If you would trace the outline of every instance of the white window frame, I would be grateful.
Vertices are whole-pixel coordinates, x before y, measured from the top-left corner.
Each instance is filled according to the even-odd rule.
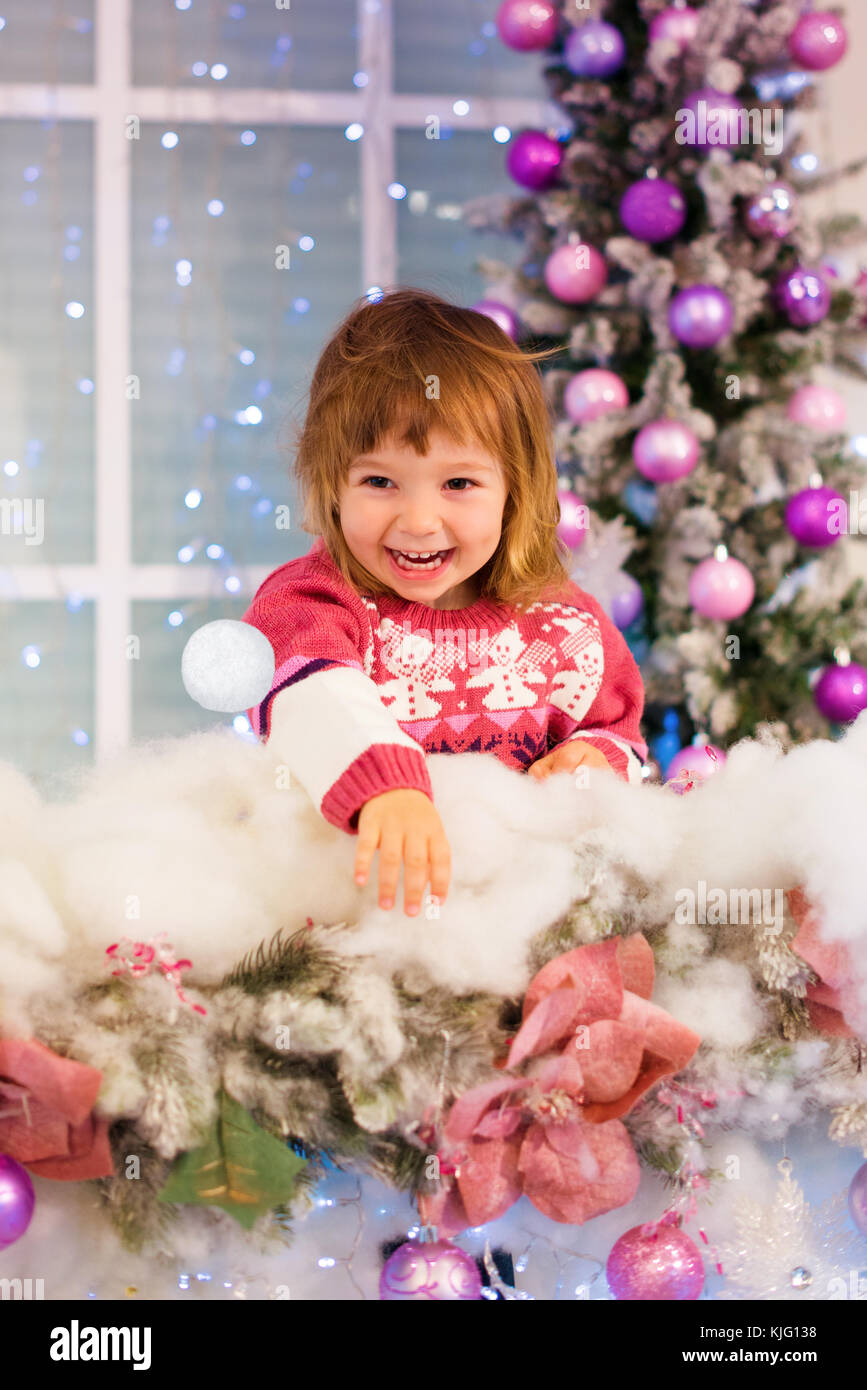
[[[93,756],[98,765],[130,742],[132,709],[131,664],[124,654],[134,600],[216,599],[226,594],[212,565],[133,564],[131,550],[131,410],[123,387],[134,361],[131,339],[131,166],[133,143],[125,136],[129,114],[151,121],[336,126],[360,121],[365,131],[359,143],[361,166],[362,294],[370,287],[394,284],[397,264],[396,203],[385,191],[395,178],[395,145],[397,128],[424,129],[433,113],[470,131],[547,125],[553,120],[550,103],[510,97],[469,99],[470,113],[454,118],[452,108],[460,94],[396,94],[393,89],[393,0],[357,0],[358,69],[370,75],[367,87],[347,92],[287,91],[209,87],[145,87],[132,85],[132,0],[95,0],[95,84],[0,84],[0,118],[90,120],[94,127],[94,170],[95,448],[96,560],[91,564],[10,565],[0,568],[3,598],[63,602],[73,593],[94,602],[96,618]],[[237,566],[241,597],[250,596],[274,566]]]

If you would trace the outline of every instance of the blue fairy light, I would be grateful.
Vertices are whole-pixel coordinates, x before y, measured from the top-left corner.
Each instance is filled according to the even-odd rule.
[[[407,197],[407,190],[405,186],[398,182],[393,182],[388,187],[387,191],[389,196],[395,200],[401,200]]]
[[[248,475],[238,475],[235,480],[235,487],[240,491],[248,491],[252,485],[252,481]]]
[[[28,166],[23,172],[24,179],[28,182],[35,182],[40,176],[40,170],[38,166]]]
[[[293,307],[297,313],[302,314],[308,312],[310,308],[310,301],[303,297],[298,297],[293,303]]]
[[[184,500],[186,506],[190,509],[195,509],[201,504],[202,498],[202,492],[198,489],[191,489],[186,494]]]
[[[72,738],[76,745],[82,747],[88,745],[90,741],[89,736],[85,730],[78,728],[73,731]]]
[[[95,384],[90,378],[81,378],[77,384],[77,388],[82,395],[89,395],[93,393],[95,389]]]
[[[494,128],[492,135],[494,141],[500,144],[508,143],[511,138],[512,133],[509,127],[501,125]]]
[[[344,129],[344,135],[347,140],[354,141],[360,139],[364,132],[363,126],[358,122],[352,122]]]
[[[168,149],[174,149],[179,143],[179,137],[176,131],[167,131],[161,136],[160,143],[163,148]]]
[[[367,86],[369,81],[369,75],[363,71],[358,71],[353,76],[353,84],[358,88],[363,88]]]
[[[76,225],[70,225],[66,231],[66,237],[68,241],[77,241],[81,239],[82,235],[82,229]]]
[[[252,509],[254,515],[265,515],[270,514],[273,510],[273,504],[270,499],[263,497],[257,500]]]
[[[195,552],[193,547],[189,545],[182,546],[177,553],[177,558],[180,563],[184,564],[188,563],[193,559]]]
[[[298,248],[305,252],[308,252],[314,249],[316,243],[313,237],[306,235],[298,239]]]
[[[247,129],[242,132],[239,138],[242,145],[249,146],[256,142],[257,137],[254,131]]]
[[[211,199],[207,205],[207,211],[210,216],[216,217],[221,216],[225,209],[224,203],[219,199]]]
[[[40,648],[32,643],[22,648],[21,659],[24,665],[31,669],[37,668],[41,662],[41,655]]]
[[[365,293],[365,294],[368,301],[373,303],[381,301],[384,297],[382,287],[378,286],[370,286]]]
[[[67,244],[64,248],[63,256],[66,261],[74,261],[80,259],[80,246]]]
[[[210,74],[213,80],[220,81],[224,80],[228,74],[229,70],[225,64],[221,63],[216,63],[211,66]]]
[[[235,593],[239,591],[241,587],[241,581],[239,577],[235,575],[229,575],[224,582],[224,587],[228,592]]]
[[[225,553],[224,548],[218,543],[211,543],[206,548],[206,553],[208,557],[215,560],[222,558]]]
[[[452,108],[454,115],[463,116],[469,114],[470,110],[470,105],[465,99],[459,99],[453,103]]]
[[[184,620],[183,614],[179,610],[174,610],[168,614],[166,621],[169,626],[175,628],[181,625]]]
[[[202,77],[207,75],[208,71],[208,65],[206,61],[198,60],[191,65],[191,74],[197,77]]]
[[[255,360],[256,354],[250,349],[242,349],[238,354],[238,358],[240,362],[245,365],[251,365]]]
[[[73,319],[79,319],[85,314],[85,308],[79,301],[71,301],[66,304],[65,309],[67,316]]]
[[[66,607],[68,612],[76,612],[80,610],[83,604],[83,596],[77,592],[71,592],[66,599]]]
[[[17,475],[20,470],[17,461],[9,459],[3,464],[3,470],[6,475],[10,477]]]

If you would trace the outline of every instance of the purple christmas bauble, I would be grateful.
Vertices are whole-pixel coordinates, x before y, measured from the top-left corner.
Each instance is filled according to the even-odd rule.
[[[784,272],[775,283],[773,293],[777,307],[786,313],[793,326],[802,327],[813,325],[826,317],[831,306],[831,292],[824,276],[820,270],[797,266]]]
[[[691,348],[708,348],[720,342],[731,330],[733,322],[733,307],[727,294],[714,285],[700,284],[687,287],[674,296],[669,307],[668,321],[671,332],[681,343]]]
[[[514,181],[523,187],[538,191],[548,189],[554,183],[563,160],[564,146],[541,130],[531,129],[522,132],[511,144],[507,153],[506,162],[507,171]]]
[[[655,242],[667,240],[677,235],[683,227],[687,214],[685,198],[679,188],[668,180],[656,178],[645,178],[630,186],[623,195],[619,210],[620,218],[627,232],[636,239],[649,242]]]
[[[741,144],[742,108],[735,97],[712,88],[704,88],[691,93],[678,108],[678,127],[674,135],[677,142],[701,150],[706,150],[712,147],[727,148]]]
[[[614,25],[602,20],[587,20],[569,32],[564,45],[563,60],[568,69],[577,76],[588,78],[605,78],[614,74],[623,64],[626,54],[626,47],[621,32]]]
[[[517,51],[526,52],[544,49],[555,42],[558,30],[558,12],[551,0],[504,0],[497,12],[495,21],[500,38],[504,44]]]
[[[475,303],[470,307],[476,312],[481,313],[493,320],[509,336],[515,340],[518,334],[519,322],[517,316],[510,307],[494,300],[484,299]]]
[[[586,536],[589,521],[587,506],[569,489],[559,489],[557,495],[560,508],[560,520],[556,529],[557,536],[572,550],[577,549],[583,542]]]
[[[615,1242],[606,1265],[606,1277],[615,1299],[622,1301],[686,1301],[698,1299],[704,1285],[704,1267],[698,1247],[682,1229],[669,1224],[659,1226],[655,1232],[643,1234],[643,1227],[637,1226],[628,1231]]]
[[[789,499],[785,511],[785,523],[790,533],[800,545],[812,548],[824,548],[836,542],[848,529],[848,509],[844,498],[832,488],[825,486],[802,489]]]
[[[858,1169],[851,1182],[848,1194],[848,1207],[851,1218],[858,1231],[863,1235],[867,1235],[867,1163],[863,1163]]]
[[[608,413],[625,408],[629,403],[628,391],[622,378],[609,370],[600,368],[591,368],[582,371],[571,377],[564,391],[563,406],[570,419],[577,424],[586,424]]]
[[[597,249],[582,242],[569,242],[555,249],[547,259],[544,269],[544,279],[549,290],[554,297],[571,304],[583,303],[593,298],[607,283],[608,271],[605,259]]]
[[[673,790],[683,793],[686,789],[689,781],[702,782],[715,773],[723,766],[726,760],[726,753],[717,746],[709,743],[686,745],[677,751],[668,764],[665,774],[666,783],[671,785]]]
[[[677,7],[671,6],[655,16],[650,25],[648,36],[651,42],[665,40],[677,43],[681,52],[685,51],[695,39],[701,17],[697,11],[687,6]]]
[[[715,620],[728,620],[742,616],[751,605],[755,592],[754,581],[749,569],[740,561],[730,556],[720,560],[714,555],[706,559],[696,566],[690,577],[688,588],[690,602],[700,616]]]
[[[832,722],[847,723],[855,719],[861,711],[867,707],[867,669],[856,663],[830,665],[824,669],[813,691],[814,701],[821,714]]]
[[[794,189],[782,179],[774,178],[763,191],[749,199],[744,210],[744,221],[747,231],[757,239],[769,237],[781,239],[787,236],[799,222],[799,211],[797,195]]]
[[[379,1294],[381,1300],[394,1301],[407,1299],[464,1301],[481,1299],[482,1280],[475,1262],[470,1255],[447,1241],[422,1242],[411,1239],[395,1250],[385,1263],[380,1275]]]
[[[616,577],[616,585],[611,594],[611,617],[616,627],[621,630],[629,627],[638,617],[644,608],[644,596],[640,585],[627,571],[620,571]]]
[[[848,34],[839,16],[828,11],[816,11],[803,14],[797,22],[788,41],[789,52],[796,63],[811,71],[824,71],[843,59],[848,47]]]
[[[647,424],[638,433],[633,443],[633,456],[636,467],[648,480],[655,482],[670,482],[685,476],[695,467],[700,451],[699,441],[693,431],[680,422],[670,419],[661,419]]]
[[[787,419],[822,433],[833,433],[845,431],[847,423],[847,415],[846,404],[842,396],[832,388],[814,384],[808,384],[798,389],[790,399],[786,409]]]
[[[21,1237],[29,1226],[35,1206],[35,1193],[30,1175],[22,1165],[8,1155],[0,1154],[0,1250],[7,1248]]]

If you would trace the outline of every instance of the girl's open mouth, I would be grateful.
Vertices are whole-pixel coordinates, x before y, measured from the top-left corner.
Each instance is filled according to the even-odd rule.
[[[408,554],[385,547],[392,567],[403,577],[428,579],[439,575],[448,567],[454,554],[455,548],[431,553],[423,553],[424,558],[412,559]]]

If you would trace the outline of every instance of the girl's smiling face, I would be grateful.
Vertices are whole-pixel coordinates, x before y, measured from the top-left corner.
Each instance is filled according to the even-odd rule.
[[[411,447],[398,445],[391,433],[373,453],[355,458],[339,491],[339,522],[346,542],[356,561],[402,597],[440,610],[466,607],[479,597],[479,586],[473,578],[493,555],[500,540],[507,489],[501,464],[476,445],[459,445],[439,430],[430,430],[428,455],[418,455]],[[401,568],[395,552],[437,553],[432,567]]]

